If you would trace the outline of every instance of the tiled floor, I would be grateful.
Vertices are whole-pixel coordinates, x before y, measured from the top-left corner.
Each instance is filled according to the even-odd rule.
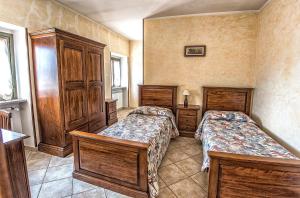
[[[26,154],[32,198],[60,198],[64,197],[85,198],[126,198],[127,196],[102,188],[72,178],[73,164],[73,154],[65,158],[60,158],[39,152],[26,150]],[[191,138],[178,137],[174,140],[172,140],[165,156],[159,169],[159,179],[160,191],[159,198],[205,198],[207,194],[208,180],[208,174],[200,171],[202,159],[202,153],[201,146],[195,139]],[[130,111],[126,110],[117,112],[124,117]]]
[[[121,120],[125,118],[128,114],[129,113],[135,108],[125,108],[127,109],[122,109],[117,111],[117,115],[119,120]]]

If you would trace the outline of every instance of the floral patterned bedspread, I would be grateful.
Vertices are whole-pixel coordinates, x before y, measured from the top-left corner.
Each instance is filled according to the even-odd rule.
[[[174,138],[179,135],[178,129],[177,129],[174,116],[171,110],[165,108],[149,106],[142,106],[134,110],[124,119],[104,130],[98,134],[112,137],[116,138],[140,142],[149,144],[148,151],[148,178],[150,197],[152,198],[157,196],[159,192],[158,179],[158,173],[157,175],[158,168],[164,156],[169,144],[171,138]]]
[[[272,157],[276,158],[299,159],[291,153],[286,149],[261,130],[251,118],[245,114],[241,112],[219,111],[209,111],[204,114],[204,116],[195,134],[195,138],[202,141],[203,149],[203,161],[202,170],[209,168],[209,162],[208,151],[215,151],[259,156]]]

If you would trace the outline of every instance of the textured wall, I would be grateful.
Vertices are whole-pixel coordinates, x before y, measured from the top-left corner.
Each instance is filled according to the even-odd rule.
[[[256,87],[254,101],[254,114],[262,123],[265,128],[284,142],[295,149],[300,153],[300,0],[272,0],[262,11],[258,16],[259,24],[258,29],[257,48],[255,76],[256,78]]]
[[[124,37],[110,30],[102,25],[91,20],[54,1],[50,0],[0,0],[0,21],[28,28],[29,33],[34,31],[52,27],[56,27],[82,36],[89,38],[107,45],[105,49],[105,61],[104,59],[105,67],[105,84],[106,98],[111,98],[111,77],[110,54],[111,51],[128,56],[129,56],[129,41]],[[33,131],[22,131],[31,136],[30,141],[26,140],[28,146],[33,146],[33,138],[34,134]],[[26,120],[22,119],[22,123]],[[36,136],[39,136],[38,131]],[[31,123],[26,123],[27,125]],[[36,119],[35,124],[37,123]]]
[[[144,80],[145,84],[172,84],[179,85],[179,102],[183,102],[182,92],[184,88],[191,90],[191,104],[202,104],[202,95],[201,87],[205,85],[212,86],[229,86],[254,87],[253,68],[254,63],[257,27],[257,14],[253,13],[247,14],[237,14],[214,16],[198,16],[180,17],[157,19],[149,19],[144,21]],[[207,45],[207,56],[203,58],[195,57],[183,57],[184,45],[195,45],[203,44]]]
[[[137,107],[138,105],[138,86],[139,84],[143,84],[143,42],[141,41],[130,41],[130,82],[129,101],[129,106],[132,107]]]
[[[111,78],[110,55],[110,51],[116,52],[124,55],[129,56],[129,41],[124,37],[110,30],[104,26],[91,20],[56,2],[51,0],[14,0],[10,1],[4,0],[0,0],[1,11],[0,12],[0,21],[28,28],[29,33],[34,31],[52,27],[56,27],[68,31],[94,40],[106,44],[107,46],[105,50],[105,79],[106,97],[111,98]]]

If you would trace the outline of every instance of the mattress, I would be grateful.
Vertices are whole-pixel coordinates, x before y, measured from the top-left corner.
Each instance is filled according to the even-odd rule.
[[[248,116],[242,112],[224,111],[207,111],[204,116],[195,134],[195,138],[202,141],[203,151],[203,161],[202,170],[206,170],[209,166],[210,161],[208,155],[208,151],[213,151],[249,155],[289,159],[299,159],[260,129],[256,123]]]

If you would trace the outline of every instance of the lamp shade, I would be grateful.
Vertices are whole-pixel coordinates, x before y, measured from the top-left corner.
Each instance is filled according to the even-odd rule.
[[[190,92],[188,90],[184,90],[183,93],[184,96],[186,96],[190,95]]]

